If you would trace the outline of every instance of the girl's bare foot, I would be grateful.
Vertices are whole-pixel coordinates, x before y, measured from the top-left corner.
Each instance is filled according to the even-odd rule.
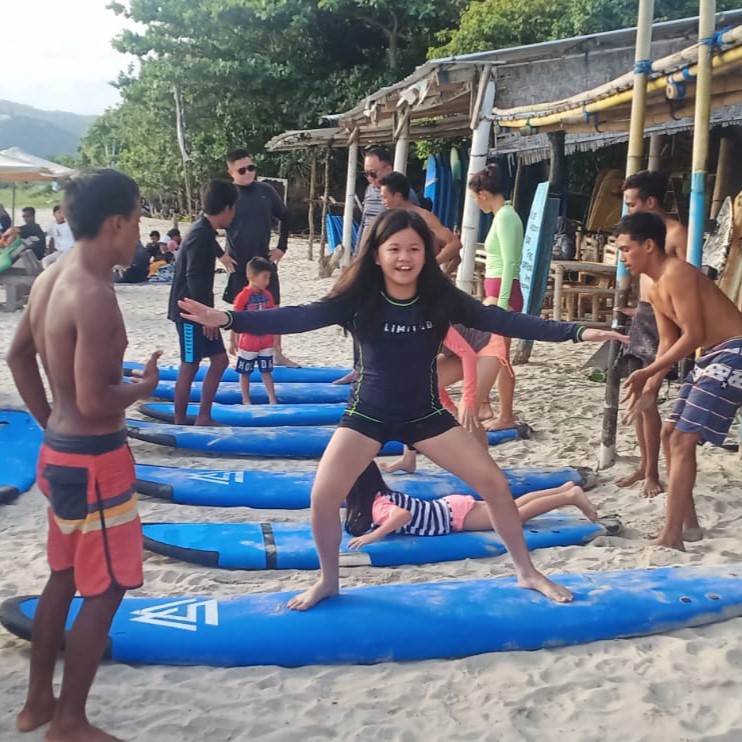
[[[684,543],[682,537],[676,539],[668,536],[663,532],[662,532],[652,541],[653,545],[673,549],[684,552],[685,550]]]
[[[311,608],[324,599],[339,594],[339,589],[338,584],[327,585],[320,579],[308,590],[292,598],[288,601],[287,606],[290,610],[304,611]]]
[[[483,403],[480,407],[478,414],[479,419],[483,421],[488,420],[494,418],[494,411],[489,403]]]
[[[643,467],[641,467],[629,474],[615,480],[616,485],[623,488],[628,487],[640,481],[644,480],[645,476]]]
[[[658,477],[647,477],[643,486],[641,496],[645,498],[653,498],[662,493],[665,488]]]
[[[598,518],[598,512],[583,490],[580,486],[575,485],[568,493],[574,504],[590,521],[597,522]]]
[[[383,471],[391,473],[397,471],[401,471],[413,474],[416,470],[416,457],[413,457],[412,462],[404,456],[390,463],[380,463],[379,468]]]
[[[516,427],[516,421],[511,418],[506,418],[499,416],[498,417],[488,420],[483,423],[484,430],[490,431],[507,430]]]
[[[45,742],[124,742],[121,739],[109,734],[85,721],[85,723],[77,726],[65,726],[61,724],[52,724],[45,736]]]
[[[542,594],[551,600],[558,603],[565,603],[572,602],[573,596],[570,590],[550,580],[541,573],[534,571],[533,575],[526,577],[519,577],[518,584],[524,588],[534,590]]]
[[[698,527],[686,527],[683,531],[683,540],[693,543],[702,540],[704,537],[704,533],[702,528]]]
[[[355,380],[357,375],[355,369],[354,369],[344,376],[332,382],[332,384],[337,385],[343,385],[350,384]]]
[[[217,422],[217,421],[210,417],[206,418],[201,418],[197,417],[193,425],[199,426],[218,427],[225,427],[222,423]]]
[[[21,732],[28,732],[36,729],[51,721],[55,712],[56,704],[56,699],[51,695],[42,699],[31,701],[27,701],[24,707],[16,718],[16,729]]]

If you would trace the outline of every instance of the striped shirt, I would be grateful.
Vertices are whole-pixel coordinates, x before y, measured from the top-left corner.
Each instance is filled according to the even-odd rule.
[[[408,511],[412,517],[410,521],[395,532],[401,534],[421,536],[433,536],[449,534],[452,529],[450,508],[444,501],[438,500],[424,501],[400,492],[389,491],[381,494],[375,499],[372,512],[373,522],[376,527],[382,525],[391,514],[392,509],[389,504]]]

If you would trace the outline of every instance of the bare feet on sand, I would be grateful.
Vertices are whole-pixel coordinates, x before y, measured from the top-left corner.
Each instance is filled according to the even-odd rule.
[[[518,583],[521,587],[539,592],[551,600],[558,603],[565,603],[572,602],[573,596],[570,590],[558,584],[553,582],[541,573],[534,571],[533,575],[529,577],[519,577]]]
[[[403,457],[390,463],[380,463],[379,468],[383,471],[390,473],[399,471],[414,474],[416,470],[416,456],[411,462]]]
[[[685,552],[685,548],[682,536],[678,539],[666,535],[664,531],[651,540],[652,545],[673,549],[680,551]]]
[[[616,479],[615,484],[620,487],[623,488],[629,487],[636,483],[644,480],[645,478],[644,469],[640,467],[632,473]]]
[[[65,726],[61,724],[52,724],[45,736],[45,742],[124,742],[119,738],[105,732],[97,727],[85,722],[84,724],[73,726]]]
[[[494,431],[510,429],[516,427],[516,421],[511,418],[504,418],[500,416],[484,421],[483,424],[484,429],[488,431]]]
[[[700,541],[704,539],[704,533],[702,528],[698,527],[686,527],[683,531],[683,540],[692,543]]]
[[[290,610],[304,611],[311,608],[324,599],[339,594],[339,588],[337,584],[327,585],[320,579],[308,590],[292,598],[288,601],[287,606]]]
[[[644,498],[653,498],[665,491],[665,487],[658,477],[650,476],[645,479],[644,485],[641,492],[641,496]]]
[[[16,729],[21,732],[28,732],[36,729],[44,725],[52,720],[56,706],[56,700],[53,695],[33,701],[27,701],[25,706],[16,718]]]
[[[489,403],[485,402],[480,407],[478,414],[479,420],[483,421],[491,419],[495,417],[493,409]]]
[[[573,501],[573,503],[591,522],[597,522],[598,518],[598,513],[596,509],[580,486],[576,485],[569,490],[568,495]]]

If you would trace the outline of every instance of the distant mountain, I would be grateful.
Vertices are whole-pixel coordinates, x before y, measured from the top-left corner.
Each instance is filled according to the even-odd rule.
[[[32,154],[42,157],[51,157],[63,154],[75,154],[81,139],[97,117],[58,111],[45,111],[26,105],[0,99],[0,149],[16,146]]]

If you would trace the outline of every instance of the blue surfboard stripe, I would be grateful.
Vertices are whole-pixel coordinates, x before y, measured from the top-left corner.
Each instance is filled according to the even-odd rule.
[[[285,472],[254,470],[233,470],[193,469],[136,464],[137,487],[140,493],[181,504],[221,507],[250,507],[260,509],[308,509],[316,470]],[[413,475],[383,475],[391,487],[422,499],[433,499],[456,493],[474,494],[466,483],[447,472],[426,473],[422,470]],[[580,470],[570,467],[548,469],[503,469],[514,497],[518,497],[529,492],[557,487],[569,481],[584,485],[586,480]]]
[[[275,391],[278,402],[284,404],[298,404],[341,403],[348,402],[350,395],[350,387],[346,385],[336,385],[325,383],[275,383]],[[242,397],[239,384],[232,382],[221,382],[216,394],[215,401],[222,404],[242,404]],[[174,402],[175,381],[160,381],[152,393],[153,397]],[[250,397],[252,402],[256,404],[268,404],[268,396],[263,383],[250,383]],[[194,382],[191,388],[189,402],[200,402],[202,386],[202,382]]]
[[[212,417],[216,422],[226,425],[240,427],[254,427],[322,425],[334,425],[338,423],[347,407],[345,403],[332,404],[270,405],[244,405],[240,404],[226,405],[215,403],[212,407]],[[140,412],[156,420],[171,424],[174,418],[174,403],[168,402],[150,403],[139,405]],[[200,407],[194,403],[187,406],[187,416],[189,424],[194,422]]]
[[[282,366],[274,366],[272,374],[275,383],[330,383],[348,374],[351,369],[343,367],[306,367],[294,368]],[[180,367],[174,365],[164,364],[159,366],[159,377],[161,381],[176,381]],[[131,376],[133,371],[140,371],[144,368],[143,364],[134,362],[123,362],[123,371],[125,376]],[[222,382],[239,382],[239,376],[234,368],[227,368],[222,375]],[[194,381],[203,381],[208,370],[208,365],[203,365],[198,368]],[[262,378],[258,369],[255,369],[250,376],[251,381],[260,382]]]
[[[287,610],[286,603],[297,591],[246,595],[229,599],[207,596],[124,597],[109,630],[109,657],[116,661],[135,664],[234,666],[275,665],[293,667],[315,664],[370,664],[379,662],[458,658],[490,652],[532,650],[670,632],[682,628],[701,626],[742,616],[742,564],[551,575],[552,579],[572,590],[575,602],[559,605],[533,591],[519,588],[515,578],[371,586],[348,589],[305,612]],[[29,596],[7,599],[0,607],[0,623],[14,634],[29,639],[38,598]],[[76,597],[71,606],[66,628],[72,627],[82,602]]]
[[[265,427],[257,429],[250,428],[170,425],[129,419],[127,423],[129,437],[157,444],[212,453],[249,456],[303,458],[320,458],[335,430],[333,426]],[[519,437],[519,429],[510,429],[487,433],[490,445],[496,445]],[[381,447],[380,455],[401,455],[402,443],[390,442]]]
[[[319,562],[309,522],[295,523],[150,523],[143,526],[145,549],[184,561],[204,564],[204,555],[217,555],[216,564],[223,569],[289,569],[314,570],[319,568]],[[340,548],[342,566],[345,555],[353,560],[358,555],[367,555],[371,566],[380,567],[410,565],[491,557],[506,554],[506,548],[495,532],[457,532],[442,536],[413,536],[392,534],[355,552],[348,548],[349,535],[344,533]],[[571,515],[549,514],[534,519],[523,526],[527,547],[533,549],[582,544],[606,532],[602,526]]]

